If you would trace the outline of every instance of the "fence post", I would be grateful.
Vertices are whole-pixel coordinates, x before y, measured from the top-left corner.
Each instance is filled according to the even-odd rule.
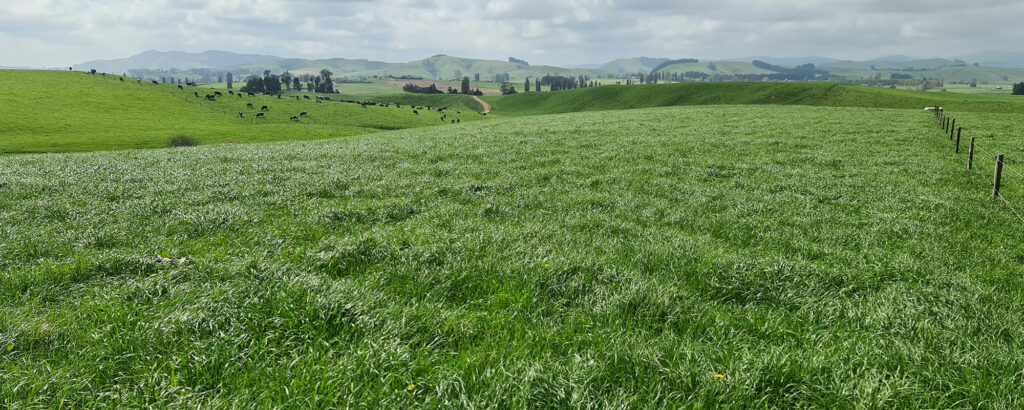
[[[955,144],[955,153],[959,154],[960,150],[960,144],[962,127],[957,129]]]
[[[970,145],[969,150],[967,166],[968,171],[971,171],[973,168],[973,159],[975,148],[975,139],[973,136],[970,141]]]
[[[954,139],[953,138],[953,132],[956,127],[955,125],[957,120],[953,119],[949,130],[950,132],[950,140]]]
[[[1000,187],[1003,164],[1004,154],[1000,154],[996,156],[996,163],[994,176],[993,189],[993,199],[997,199],[999,196]]]

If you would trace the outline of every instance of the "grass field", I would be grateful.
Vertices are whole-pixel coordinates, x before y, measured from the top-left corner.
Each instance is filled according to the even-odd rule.
[[[173,136],[184,135],[197,139],[204,144],[228,142],[255,142],[331,138],[407,128],[441,125],[440,114],[429,112],[414,115],[411,108],[362,107],[358,105],[338,103],[318,104],[311,100],[278,99],[268,96],[239,98],[226,92],[214,103],[201,98],[214,91],[200,87],[181,90],[172,85],[158,85],[130,80],[121,83],[119,77],[57,72],[2,70],[0,76],[7,85],[0,101],[0,153],[88,151],[163,147]],[[475,114],[457,115],[452,112],[449,118],[471,121],[483,118]],[[270,106],[265,119],[256,119],[256,112],[264,105]],[[297,122],[288,119],[304,111],[310,114]],[[245,119],[237,118],[239,112],[244,112]],[[246,108],[251,102],[255,109]]]
[[[769,407],[884,408],[1019,407],[1024,404],[1024,334],[1019,322],[1024,306],[1024,225],[1000,203],[989,200],[985,178],[968,174],[929,114],[914,110],[763,105],[659,108],[542,116],[398,131],[330,140],[97,153],[0,156],[0,322],[0,402],[3,407],[489,407]],[[979,132],[998,133],[1021,118],[1017,114],[964,113]],[[1024,182],[1010,179],[1005,192],[1018,197]]]

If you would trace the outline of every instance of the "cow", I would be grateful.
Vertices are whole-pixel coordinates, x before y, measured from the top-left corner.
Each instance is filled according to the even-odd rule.
[[[199,96],[198,92],[194,92],[195,97],[198,98]]]
[[[120,82],[124,82],[124,78],[123,77],[119,77]]]
[[[154,80],[151,82],[155,85],[159,85],[159,83],[155,80]]]
[[[304,112],[301,112],[299,116],[302,117],[306,117],[308,116],[307,112],[303,111]]]
[[[94,69],[91,69],[90,72],[90,74],[94,75],[98,72]]]
[[[278,100],[282,99],[282,96],[281,95],[277,95],[277,99],[280,99]]]
[[[451,120],[451,123],[454,124],[455,124],[456,121],[455,120]]]
[[[229,94],[234,95],[235,93],[234,92],[229,90],[229,92],[228,90]]]
[[[461,120],[460,119],[456,119],[456,123],[461,123]]]
[[[310,97],[307,95],[303,95],[303,98],[307,100],[310,100]]]
[[[183,90],[183,86],[179,85],[176,87],[180,90]]]
[[[216,90],[214,94],[217,96],[223,96],[223,94],[221,92],[217,91]]]
[[[253,104],[251,103],[247,103],[247,108],[251,108],[249,109],[253,108]]]
[[[413,110],[413,114],[415,115],[419,115],[419,114],[418,110]]]
[[[256,118],[265,118],[265,114],[261,112],[256,114]]]
[[[263,105],[265,106],[262,106],[260,110],[266,112],[264,111],[269,111],[269,107],[267,105]]]
[[[210,101],[216,101],[216,97],[213,95],[207,94],[204,98]]]
[[[316,103],[321,104],[323,103],[322,100],[317,100]]]
[[[244,118],[244,113],[242,112],[238,112],[238,117],[240,118]]]
[[[236,94],[238,98],[242,98],[243,97],[242,93],[237,93],[239,94]]]
[[[247,96],[254,97],[255,95],[255,94],[251,92],[247,93],[249,95]]]
[[[290,120],[295,121],[299,121],[299,117],[294,115],[290,117]]]

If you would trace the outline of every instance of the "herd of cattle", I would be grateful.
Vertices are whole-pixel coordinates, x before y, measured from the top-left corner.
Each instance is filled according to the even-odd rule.
[[[335,100],[330,97],[315,96],[315,102],[322,105],[324,101],[359,105],[364,109],[370,106],[389,108],[393,106],[397,109],[402,109],[402,103],[385,103],[365,101],[345,100]],[[448,114],[451,110],[447,107],[417,106],[410,106],[414,115],[419,116],[421,111],[433,111],[441,115],[440,122],[449,122]],[[194,97],[216,102],[219,97],[225,96],[219,90],[201,97],[198,91],[194,91]],[[228,91],[229,95],[235,95],[239,98],[255,97],[264,93],[240,92]],[[266,118],[266,113],[271,110],[268,105],[261,105],[259,112],[255,112],[255,118],[262,119]],[[297,115],[290,115],[290,121],[298,121],[303,117],[309,117],[308,112],[303,111]],[[294,96],[297,101],[314,100],[307,95]],[[92,75],[101,74],[105,77],[107,73],[99,73],[94,69],[86,73]],[[451,124],[461,123],[461,119],[450,119]],[[238,118],[245,118],[245,112],[238,111]],[[248,102],[245,108],[256,109],[252,103]],[[185,86],[196,87],[196,83],[188,82]],[[120,82],[125,82],[125,76],[119,76]],[[182,85],[177,85],[178,90],[186,90]],[[142,79],[135,79],[138,84],[142,84]],[[151,84],[160,85],[155,79]],[[277,99],[282,99],[282,95],[277,95]],[[457,115],[463,113],[456,110]]]

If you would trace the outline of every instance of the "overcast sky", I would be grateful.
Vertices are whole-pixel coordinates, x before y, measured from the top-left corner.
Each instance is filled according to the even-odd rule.
[[[655,57],[717,59],[761,55],[784,57],[818,55],[848,59],[866,59],[895,53],[924,57],[949,57],[987,50],[1020,51],[1024,33],[1024,0],[615,0],[293,0],[0,0],[0,66],[66,66],[94,59],[123,58],[149,49],[192,51],[218,50],[308,58],[346,57],[404,62],[438,54],[497,59],[515,56],[537,64],[565,65],[604,62],[617,58],[642,56]]]

